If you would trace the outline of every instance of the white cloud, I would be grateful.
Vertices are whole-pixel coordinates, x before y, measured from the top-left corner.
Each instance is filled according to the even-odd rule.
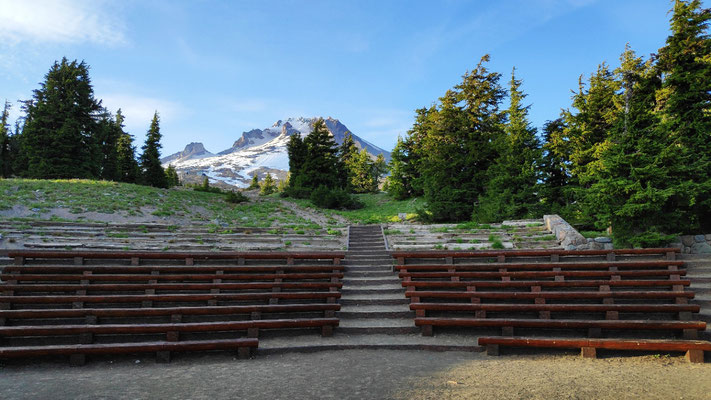
[[[120,108],[125,118],[126,130],[136,136],[142,135],[148,128],[153,117],[155,111],[158,111],[162,126],[166,122],[173,122],[183,117],[189,113],[187,108],[178,103],[171,101],[162,99],[118,93],[114,93],[106,95],[96,95],[103,100],[102,105],[114,113]]]
[[[104,1],[86,0],[0,0],[0,38],[9,43],[16,44],[21,42],[58,43],[78,43],[87,42],[105,45],[118,45],[125,44],[124,28],[116,10],[108,6]]]

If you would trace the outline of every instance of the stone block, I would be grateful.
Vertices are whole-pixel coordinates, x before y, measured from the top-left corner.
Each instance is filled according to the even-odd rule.
[[[600,243],[612,243],[612,239],[608,237],[596,237],[594,240],[595,242]]]
[[[695,244],[691,246],[690,251],[692,254],[711,254],[711,245],[710,245],[705,242],[701,243],[695,243]]]
[[[682,243],[686,246],[690,246],[694,244],[695,242],[694,237],[690,235],[684,235],[680,237]]]
[[[706,241],[711,242],[711,234],[706,234],[705,237]]]
[[[706,241],[705,235],[695,235],[694,238],[695,242],[698,243],[702,243]]]
[[[610,250],[614,249],[614,247],[612,243],[605,243],[604,246],[604,250]]]

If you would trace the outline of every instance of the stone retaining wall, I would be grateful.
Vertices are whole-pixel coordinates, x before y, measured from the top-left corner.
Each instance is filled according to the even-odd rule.
[[[551,231],[556,237],[562,247],[567,250],[574,250],[589,249],[590,245],[587,239],[583,237],[580,233],[562,218],[558,215],[544,215],[543,219],[547,229]],[[609,243],[611,249],[612,243]]]
[[[686,235],[680,236],[677,242],[671,244],[672,247],[681,247],[682,253],[691,254],[711,254],[711,234],[700,234],[698,235]]]

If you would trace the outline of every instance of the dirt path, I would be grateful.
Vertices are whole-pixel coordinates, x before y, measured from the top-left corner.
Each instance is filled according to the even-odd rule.
[[[180,398],[203,399],[458,399],[548,399],[552,398],[593,399],[709,399],[711,395],[711,364],[685,364],[680,357],[621,357],[593,360],[584,360],[574,356],[505,356],[492,359],[480,353],[351,350],[313,353],[263,356],[250,360],[235,360],[228,354],[179,356],[170,364],[155,364],[149,356],[137,364],[133,358],[111,362],[94,360],[84,367],[70,368],[65,362],[48,363],[32,366],[7,365],[0,370],[0,399],[125,399],[167,399]]]

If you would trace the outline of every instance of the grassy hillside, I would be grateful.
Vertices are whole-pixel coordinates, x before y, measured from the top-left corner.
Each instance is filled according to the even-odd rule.
[[[0,183],[0,217],[7,219],[15,218],[67,220],[107,220],[96,215],[109,216],[116,222],[154,217],[158,219],[173,222],[182,222],[209,223],[214,221],[248,227],[262,227],[290,225],[314,225],[311,221],[301,216],[294,210],[273,199],[252,201],[248,203],[236,204],[227,203],[223,194],[199,192],[183,188],[161,189],[137,185],[103,181],[79,180],[47,180],[3,179]]]
[[[308,200],[287,198],[286,201],[292,202],[301,206],[316,209],[328,216],[338,215],[356,223],[370,224],[401,221],[398,214],[407,214],[407,218],[413,218],[417,208],[422,206],[423,202],[421,199],[410,199],[402,201],[395,201],[384,193],[376,194],[359,194],[354,196],[365,205],[363,208],[355,210],[330,210],[318,209]]]

